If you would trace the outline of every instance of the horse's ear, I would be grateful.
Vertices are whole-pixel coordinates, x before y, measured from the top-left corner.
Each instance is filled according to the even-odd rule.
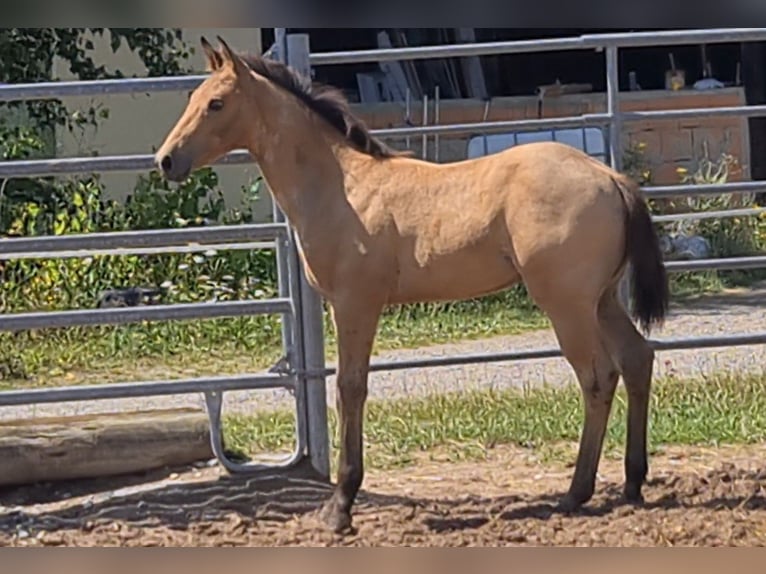
[[[218,40],[222,49],[221,54],[223,57],[223,63],[232,67],[237,75],[245,74],[249,71],[247,66],[240,56],[235,53],[223,39],[221,36],[217,36],[217,40]]]
[[[217,52],[204,36],[201,36],[200,42],[206,57],[206,63],[208,71],[214,72],[223,65],[223,59],[220,53]]]

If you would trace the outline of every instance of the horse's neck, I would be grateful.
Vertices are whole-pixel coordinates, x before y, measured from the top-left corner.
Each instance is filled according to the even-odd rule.
[[[342,150],[338,150],[325,138],[315,133],[306,137],[294,136],[283,133],[268,142],[268,147],[257,159],[261,170],[275,200],[302,240],[309,241],[312,233],[323,228],[327,216],[334,202],[343,201],[343,179],[345,155]]]

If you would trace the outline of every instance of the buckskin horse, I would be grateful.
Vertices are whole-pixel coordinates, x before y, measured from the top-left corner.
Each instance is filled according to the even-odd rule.
[[[654,354],[644,335],[664,321],[668,306],[668,283],[656,233],[644,198],[635,182],[575,148],[554,142],[528,143],[481,158],[438,164],[395,150],[374,137],[352,111],[339,90],[310,80],[282,63],[233,51],[220,36],[217,50],[203,37],[201,41],[210,74],[191,94],[185,110],[155,155],[157,165],[167,179],[178,182],[235,149],[247,149],[259,166],[272,195],[297,235],[301,261],[310,285],[329,303],[338,342],[337,389],[340,441],[337,475],[333,493],[318,512],[325,523],[339,533],[352,527],[351,511],[363,480],[363,421],[370,357],[380,315],[387,305],[465,299],[488,295],[523,281],[531,298],[550,319],[563,355],[572,367],[582,390],[585,417],[570,488],[558,504],[565,511],[573,511],[592,498],[609,413],[618,379],[623,378],[628,396],[624,499],[639,504],[647,472],[647,422]],[[617,286],[629,263],[633,269],[631,284],[633,321],[617,297]]]

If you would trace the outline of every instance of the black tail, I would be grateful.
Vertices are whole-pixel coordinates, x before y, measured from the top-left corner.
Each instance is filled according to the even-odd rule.
[[[638,322],[645,333],[649,333],[653,325],[662,325],[667,314],[669,299],[669,285],[658,236],[652,222],[648,207],[638,184],[624,176],[614,179],[621,191],[626,208],[626,247],[627,257],[633,268],[631,291],[633,307],[632,317]]]

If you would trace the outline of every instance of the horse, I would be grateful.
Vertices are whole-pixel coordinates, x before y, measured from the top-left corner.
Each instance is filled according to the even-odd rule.
[[[374,137],[337,88],[311,80],[283,63],[235,51],[219,36],[217,49],[203,36],[200,40],[209,74],[190,95],[187,105],[155,155],[156,166],[168,180],[178,182],[236,149],[247,149],[260,169],[272,196],[295,232],[301,264],[310,285],[326,300],[337,335],[337,402],[340,442],[335,486],[317,513],[325,527],[339,533],[353,530],[352,510],[363,480],[363,419],[368,390],[369,362],[380,316],[387,306],[430,301],[450,301],[487,296],[522,282],[533,301],[549,317],[563,356],[573,369],[582,391],[585,415],[569,490],[557,502],[562,511],[573,512],[592,498],[606,427],[618,379],[622,375],[628,398],[624,501],[642,504],[642,487],[647,477],[647,426],[654,354],[644,335],[665,322],[669,293],[666,271],[648,206],[639,186],[631,179],[573,147],[553,142],[528,143],[479,158],[443,163],[430,162],[391,147]],[[617,296],[620,279],[631,266],[631,304],[628,311]]]

